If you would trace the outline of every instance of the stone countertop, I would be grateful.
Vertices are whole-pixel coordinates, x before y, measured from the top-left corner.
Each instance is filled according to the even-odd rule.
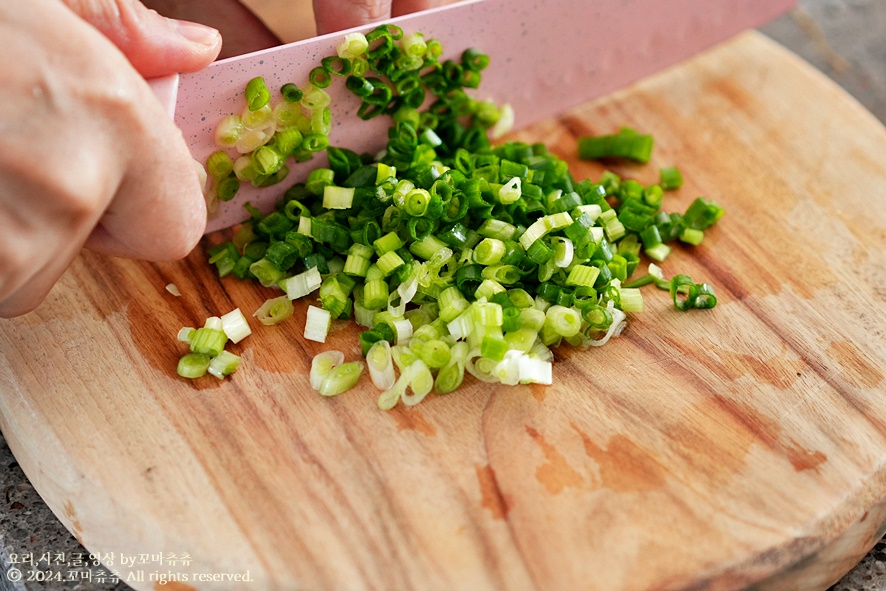
[[[801,0],[792,12],[763,27],[762,31],[796,53],[837,82],[878,118],[886,124],[886,2],[882,0]],[[55,572],[64,580],[41,581],[11,581],[5,576],[0,576],[0,591],[124,591],[129,588],[90,558],[88,553],[52,514],[25,477],[4,441],[0,438],[0,487],[0,558],[6,574],[13,561],[32,560],[35,566],[19,564],[22,573],[37,570]],[[886,591],[886,540],[883,540],[849,573],[828,591]]]

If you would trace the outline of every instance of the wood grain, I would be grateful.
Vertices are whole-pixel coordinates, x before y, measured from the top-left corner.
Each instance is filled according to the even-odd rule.
[[[182,263],[152,264],[82,255],[37,312],[0,325],[0,427],[29,478],[59,518],[89,550],[115,553],[168,552],[192,556],[185,588],[239,588],[230,583],[194,583],[197,573],[247,573],[253,581],[243,589],[674,589],[825,589],[881,538],[886,520],[886,403],[882,397],[886,367],[886,213],[881,192],[886,180],[886,133],[878,122],[822,76],[757,34],[749,33],[654,78],[513,136],[548,143],[580,177],[599,175],[601,165],[576,161],[575,136],[630,125],[656,135],[654,161],[648,166],[613,166],[621,173],[650,183],[661,165],[679,164],[687,182],[666,206],[679,211],[700,193],[722,202],[729,213],[695,250],[678,248],[664,268],[715,284],[720,304],[712,312],[675,313],[663,292],[647,292],[647,311],[634,317],[624,335],[599,351],[558,350],[553,387],[492,387],[469,380],[458,394],[430,398],[414,409],[377,412],[370,384],[330,400],[309,390],[309,358],[328,346],[357,358],[356,328],[337,323],[326,347],[303,339],[301,321],[263,328],[233,349],[244,356],[243,368],[229,381],[176,379],[177,329],[236,307],[254,311],[270,293],[228,278],[216,279],[200,248]],[[163,288],[172,281],[184,295],[176,299]],[[147,581],[131,584],[137,589],[169,588]]]

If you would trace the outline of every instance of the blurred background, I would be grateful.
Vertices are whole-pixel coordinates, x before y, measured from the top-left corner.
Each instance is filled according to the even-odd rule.
[[[845,89],[881,121],[886,123],[886,0],[800,0],[792,11],[759,29],[764,33],[800,56]],[[5,443],[0,436],[0,473],[0,563],[8,566],[10,554],[55,552],[60,553],[86,553],[73,536],[65,530],[36,493],[20,469]],[[212,13],[204,22],[231,31],[225,35],[225,55],[231,55],[309,37],[315,34],[310,0],[242,0],[248,9],[230,0],[215,0]],[[829,591],[886,591],[886,544],[881,540],[856,568]],[[72,587],[72,583],[45,582],[13,583],[0,576],[0,591],[48,590],[53,591],[125,591],[128,587],[115,581],[102,567],[85,567],[83,579]],[[206,4],[171,0],[148,0],[146,3],[162,14],[179,18],[190,18],[188,6],[201,5],[206,12]],[[441,5],[445,0],[433,0]]]

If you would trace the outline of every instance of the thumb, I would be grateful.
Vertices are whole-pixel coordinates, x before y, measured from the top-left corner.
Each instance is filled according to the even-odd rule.
[[[135,69],[145,78],[198,70],[210,64],[217,56],[221,48],[221,36],[217,30],[197,23],[166,18],[147,8],[137,0],[64,0],[65,4],[75,13],[98,30],[121,50]]]

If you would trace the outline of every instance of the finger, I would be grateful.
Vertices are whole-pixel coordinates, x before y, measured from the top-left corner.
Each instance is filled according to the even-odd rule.
[[[183,2],[179,0],[143,0],[143,4],[165,16],[176,19],[200,22],[219,30],[224,41],[219,58],[235,56],[280,45],[282,41],[258,18],[251,12],[249,8],[237,0],[214,0],[210,3],[206,2]]]
[[[173,260],[183,258],[197,245],[205,230],[207,216],[202,187],[205,182],[205,176],[201,179],[191,159],[191,166],[175,167],[174,171],[165,160],[166,173],[159,174],[147,167],[141,167],[128,173],[121,184],[116,196],[87,240],[85,247],[108,255],[151,260]]]
[[[320,35],[353,27],[376,22],[391,17],[392,0],[314,0],[313,4],[317,26],[317,31]]]
[[[221,48],[222,41],[218,30],[196,23],[166,18],[147,8],[136,0],[65,0],[65,4],[81,18],[91,24],[120,49],[139,73],[147,78],[179,72],[188,72],[198,70],[210,64],[217,56]]]
[[[435,5],[439,5],[439,2],[433,2],[430,0],[394,0],[392,4],[392,11],[391,16],[395,17],[413,13],[427,9]]]

